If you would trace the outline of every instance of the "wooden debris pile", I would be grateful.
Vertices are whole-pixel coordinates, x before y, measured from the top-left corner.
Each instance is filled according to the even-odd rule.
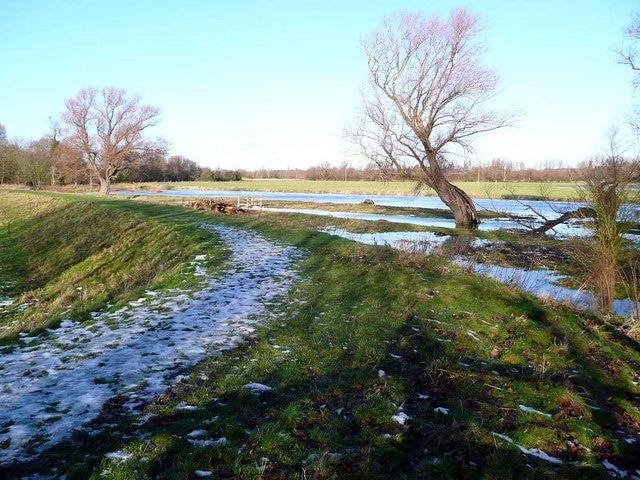
[[[244,209],[229,202],[223,201],[216,199],[212,199],[204,198],[186,202],[186,207],[193,208],[199,210],[208,210],[221,213],[230,214],[235,214],[246,211]]]

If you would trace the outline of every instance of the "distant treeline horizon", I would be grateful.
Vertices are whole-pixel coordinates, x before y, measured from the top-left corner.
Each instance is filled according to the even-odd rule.
[[[116,177],[116,182],[236,181],[244,179],[282,179],[348,181],[386,181],[399,180],[420,181],[420,173],[417,168],[406,171],[401,177],[397,172],[382,168],[373,163],[360,167],[352,166],[347,161],[338,166],[325,162],[307,168],[277,169],[262,168],[253,170],[204,167],[181,155],[168,155],[164,148],[154,148],[146,151],[137,152],[128,158],[125,167]],[[92,177],[89,167],[81,152],[64,142],[59,141],[53,136],[25,142],[9,141],[5,138],[0,138],[0,184],[20,184],[38,188],[53,186],[93,184],[97,181]],[[447,174],[451,181],[532,182],[571,182],[579,179],[579,167],[564,166],[561,161],[548,161],[537,167],[526,166],[523,162],[495,159],[481,164],[447,165]]]

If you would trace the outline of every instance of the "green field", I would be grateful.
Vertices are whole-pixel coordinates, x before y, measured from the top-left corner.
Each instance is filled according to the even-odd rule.
[[[640,348],[615,319],[604,321],[471,274],[439,257],[397,252],[387,247],[363,245],[318,232],[318,228],[330,224],[355,231],[363,226],[358,222],[259,212],[231,216],[144,201],[104,199],[92,196],[0,191],[1,285],[14,285],[4,293],[25,300],[37,298],[29,309],[0,317],[7,345],[14,345],[16,333],[54,325],[67,315],[83,320],[90,310],[110,309],[109,304],[127,302],[149,286],[160,292],[179,285],[195,289],[198,281],[184,283],[192,257],[205,252],[211,259],[208,270],[212,276],[224,270],[228,252],[215,235],[198,228],[205,221],[253,230],[266,238],[302,249],[305,257],[298,264],[300,279],[289,294],[272,305],[269,319],[240,346],[203,360],[175,385],[144,408],[146,422],[118,410],[116,398],[94,423],[103,427],[97,436],[79,432],[33,461],[0,468],[1,478],[22,478],[41,473],[72,479],[200,478],[194,472],[208,472],[208,479],[244,479],[609,478],[604,463],[632,472],[640,457],[640,423],[639,396]],[[273,387],[258,397],[242,387],[252,381]],[[90,285],[94,295],[81,299],[74,293],[78,285]],[[199,444],[189,435],[197,431],[201,438],[226,440]],[[104,456],[114,451],[127,453],[125,460]]]
[[[436,195],[433,191],[427,187],[417,190],[415,182],[332,181],[257,179],[225,182],[185,182],[161,183],[117,184],[114,189],[141,189],[148,190],[181,189],[234,190],[266,191],[275,192],[333,193],[383,195]],[[527,198],[558,200],[577,200],[579,196],[577,188],[579,184],[575,183],[548,183],[524,182],[512,183],[479,182],[462,182],[456,184],[475,198],[504,198],[516,196]]]

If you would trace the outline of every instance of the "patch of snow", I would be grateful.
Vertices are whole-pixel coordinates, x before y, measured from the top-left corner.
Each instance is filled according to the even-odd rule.
[[[378,371],[378,377],[381,378],[385,376],[386,376],[386,372],[384,370],[380,369]]]
[[[396,355],[391,353],[389,354],[392,358],[398,360],[403,358],[399,355]]]
[[[541,415],[549,418],[553,415],[531,408],[524,405],[518,405],[519,409],[524,412],[529,413],[530,413]]]
[[[209,477],[213,475],[213,471],[197,470],[194,473],[195,476],[203,478],[205,477]]]
[[[133,454],[125,450],[121,450],[117,451],[111,452],[105,454],[105,457],[117,464],[122,463],[132,458],[133,458]]]
[[[209,431],[202,429],[198,430],[195,430],[187,434],[186,437],[190,439],[202,437],[207,435]]]
[[[201,448],[216,447],[225,446],[228,444],[228,440],[224,437],[219,438],[221,439],[215,440],[206,439],[208,440],[190,439],[189,443],[197,447]]]
[[[218,235],[230,250],[226,271],[213,278],[203,277],[203,288],[195,293],[177,289],[157,295],[149,294],[116,311],[93,312],[90,320],[81,323],[65,319],[58,328],[48,329],[38,335],[24,336],[0,357],[0,425],[14,425],[13,429],[0,430],[0,464],[9,465],[15,461],[29,461],[48,448],[71,436],[73,432],[97,417],[108,400],[117,396],[125,397],[123,408],[126,413],[137,414],[140,408],[175,382],[176,374],[223,349],[231,348],[255,330],[255,324],[271,315],[265,306],[287,292],[298,277],[294,264],[302,257],[299,249],[274,243],[249,230],[203,223],[202,227]],[[200,408],[183,404],[177,409],[190,410]]]
[[[8,429],[8,435],[11,440],[11,445],[21,446],[28,442],[32,434],[32,429],[24,425],[17,424],[11,425]]]
[[[224,446],[228,444],[228,440],[224,437],[222,437],[217,440],[213,441],[213,446]]]
[[[392,420],[401,425],[405,425],[406,421],[410,419],[408,415],[403,412],[399,412],[398,414],[391,416]]]
[[[436,407],[434,410],[434,412],[439,413],[443,413],[441,414],[447,415],[449,414],[450,410],[444,407]]]
[[[431,232],[387,232],[365,233],[354,233],[338,228],[332,227],[321,230],[322,232],[337,236],[358,242],[373,245],[387,245],[393,248],[409,252],[427,254],[431,253],[440,246],[450,237],[446,236],[439,236]],[[340,212],[333,212],[335,216],[340,216]],[[370,214],[360,214],[366,216]],[[393,218],[397,216],[389,216]]]
[[[619,468],[612,463],[607,459],[605,459],[602,464],[603,466],[612,477],[625,479],[630,478],[636,480],[640,478],[638,475],[631,475],[626,471]]]
[[[536,457],[547,462],[555,464],[561,464],[564,462],[562,460],[556,457],[551,456],[541,450],[536,448],[530,449],[517,444],[509,437],[505,435],[494,432],[491,432],[493,436],[501,439],[515,446],[522,452],[525,454]]]
[[[252,382],[244,385],[242,386],[247,389],[248,389],[254,394],[260,394],[267,391],[272,390],[272,387],[260,383]]]
[[[471,330],[467,330],[466,334],[475,340],[479,342],[481,342],[481,339],[479,338],[477,333]]]
[[[13,303],[13,299],[5,297],[0,297],[0,308],[6,307],[12,304]]]
[[[425,394],[418,394],[418,399],[421,400],[428,400],[430,398],[429,395]]]

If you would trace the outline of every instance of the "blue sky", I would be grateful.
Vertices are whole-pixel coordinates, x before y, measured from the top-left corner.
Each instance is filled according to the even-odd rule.
[[[354,117],[367,76],[365,59],[360,48],[359,39],[378,25],[384,16],[400,10],[420,10],[428,14],[446,15],[452,7],[463,6],[480,16],[489,49],[485,59],[503,78],[498,102],[520,113],[514,127],[479,137],[472,162],[502,158],[534,165],[551,160],[574,164],[603,150],[608,130],[629,111],[632,95],[630,71],[617,64],[614,49],[622,42],[622,31],[640,5],[636,0],[495,0],[473,1],[335,0],[313,1],[277,0],[142,1],[0,0],[0,118],[10,138],[36,138],[48,132],[50,117],[58,117],[67,98],[86,85],[123,87],[162,109],[161,124],[150,133],[167,138],[172,144],[171,153],[182,154],[205,166],[228,168],[304,168],[327,160],[336,165],[346,159],[342,131]]]

